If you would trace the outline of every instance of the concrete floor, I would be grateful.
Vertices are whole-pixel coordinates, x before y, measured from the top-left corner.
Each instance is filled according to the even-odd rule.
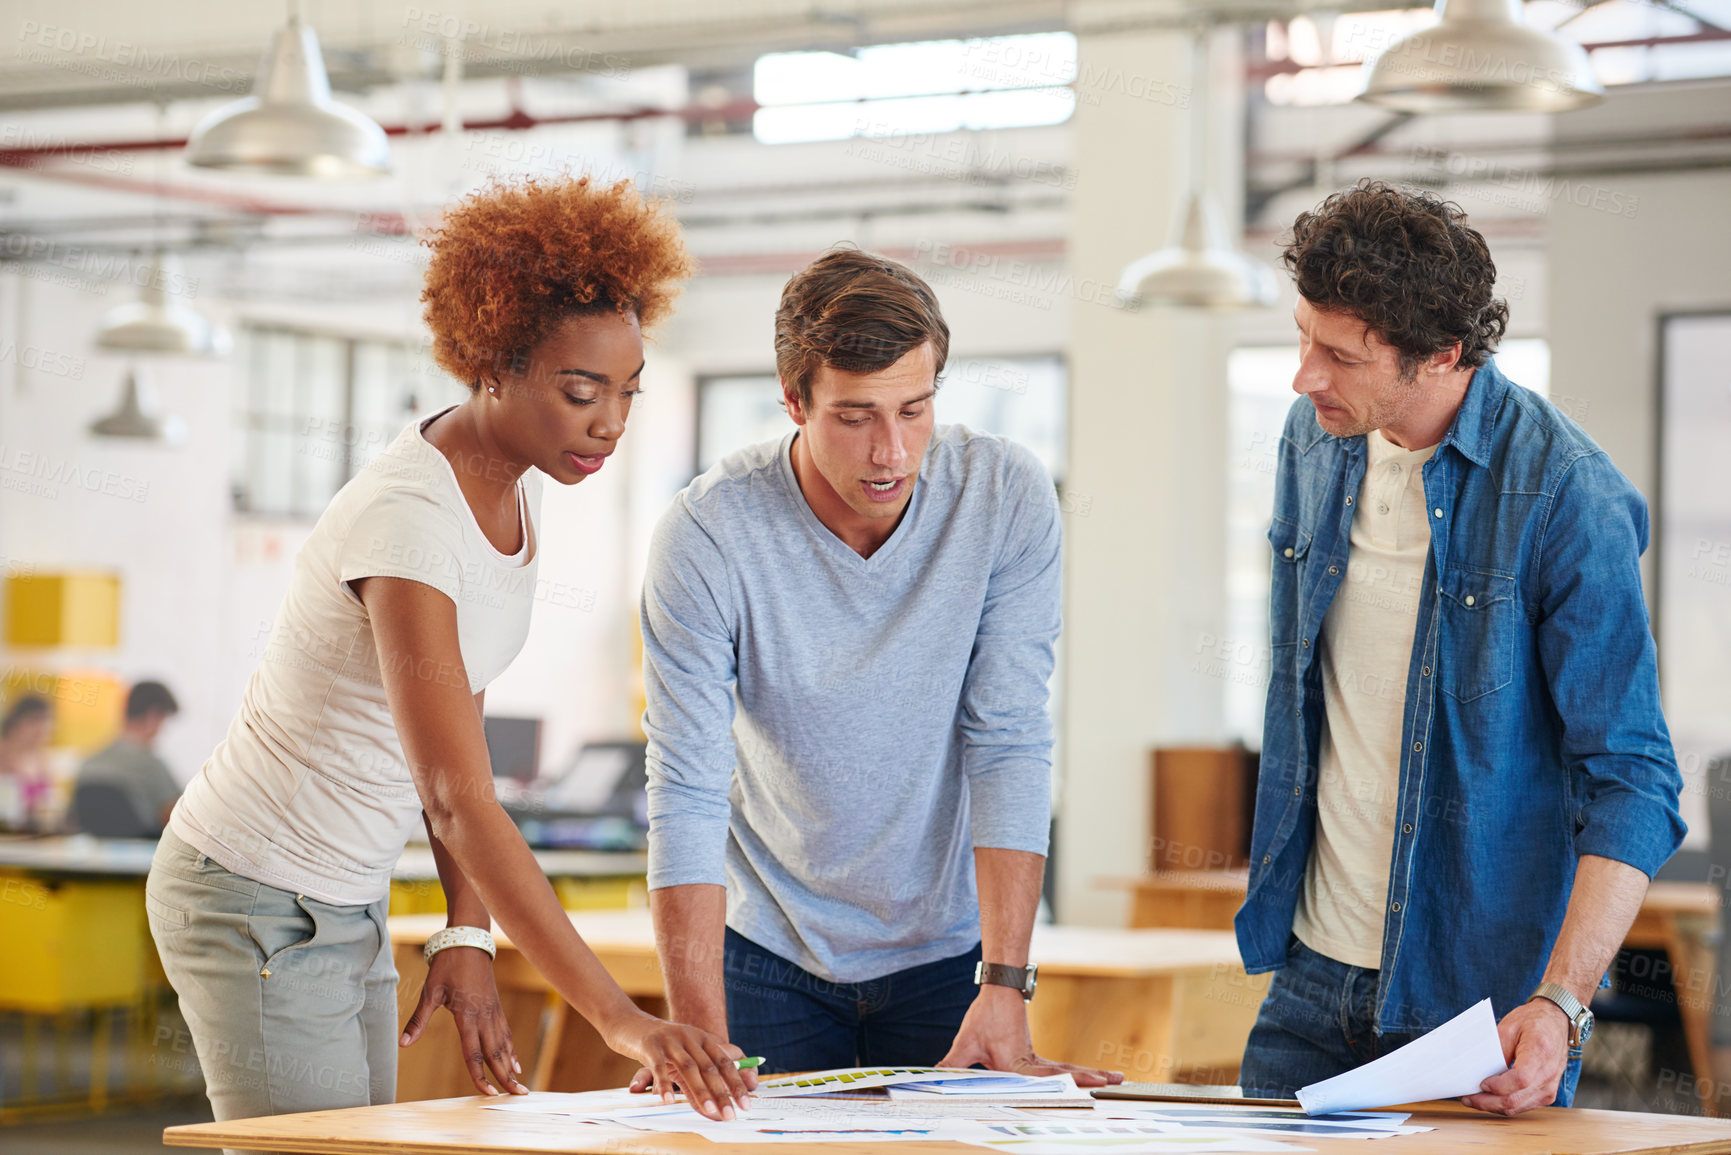
[[[71,1106],[37,1114],[24,1093],[32,1081],[34,1096],[80,1100],[89,1093],[98,1016],[89,1013],[33,1020],[17,1014],[0,1015],[0,1106],[21,1109],[26,1121],[0,1123],[0,1153],[11,1155],[109,1155],[164,1151],[160,1136],[164,1127],[211,1119],[195,1057],[180,1053],[173,1044],[186,1028],[172,999],[164,998],[148,1025],[141,1016],[106,1016],[109,1033],[108,1085],[114,1095],[126,1094],[128,1079],[142,1081],[145,1106],[117,1102],[100,1115],[73,1115]],[[35,1072],[34,1080],[25,1079],[26,1068]]]
[[[116,1111],[101,1116],[0,1127],[0,1150],[10,1155],[141,1155],[166,1151],[160,1139],[164,1127],[212,1120],[208,1103],[200,1096],[163,1103],[142,1111]]]

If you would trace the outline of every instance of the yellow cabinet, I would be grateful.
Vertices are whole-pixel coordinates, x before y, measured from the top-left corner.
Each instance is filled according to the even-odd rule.
[[[143,879],[45,881],[19,874],[0,872],[0,942],[7,945],[0,952],[0,1010],[54,1013],[65,1009],[134,1003],[140,998],[146,974],[147,956]]]
[[[95,571],[50,573],[33,571],[13,574],[6,579],[5,643],[15,647],[53,647],[57,646],[110,647],[118,646],[121,580],[118,574]]]

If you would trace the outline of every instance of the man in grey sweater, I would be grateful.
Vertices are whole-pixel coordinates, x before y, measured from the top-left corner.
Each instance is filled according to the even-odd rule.
[[[853,249],[830,251],[788,282],[775,320],[778,373],[795,430],[783,439],[734,452],[680,493],[656,530],[643,591],[651,903],[672,1015],[768,1059],[765,1071],[937,1063],[1039,1073],[1069,1070],[1085,1085],[1120,1077],[1043,1060],[1032,1051],[1024,1002],[1035,986],[1026,955],[1043,873],[1050,814],[1051,725],[1047,698],[1060,613],[1060,528],[1053,483],[1032,453],[1001,438],[934,424],[934,400],[950,337],[930,287],[903,265]]]

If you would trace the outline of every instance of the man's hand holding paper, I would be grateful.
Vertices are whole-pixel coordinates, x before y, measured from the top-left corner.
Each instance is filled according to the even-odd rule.
[[[1569,1060],[1568,1035],[1570,1023],[1559,1006],[1544,999],[1532,999],[1502,1018],[1497,1030],[1510,1070],[1484,1080],[1482,1093],[1462,1097],[1461,1102],[1476,1109],[1511,1116],[1552,1102]]]

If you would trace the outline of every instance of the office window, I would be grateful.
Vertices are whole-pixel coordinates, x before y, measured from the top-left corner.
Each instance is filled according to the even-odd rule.
[[[1731,436],[1731,390],[1727,390],[1724,367],[1731,356],[1731,313],[1668,316],[1662,319],[1658,470],[1653,551],[1657,572],[1657,641],[1664,711],[1685,781],[1681,810],[1691,832],[1685,846],[1705,846],[1710,797],[1724,797],[1728,773],[1722,766],[1710,777],[1709,766],[1731,755],[1731,639],[1731,489],[1724,484],[1724,447]],[[1716,843],[1726,832],[1712,831]]]
[[[232,465],[232,489],[237,512],[317,518],[340,487],[382,450],[412,418],[461,401],[468,393],[407,344],[265,326],[248,326],[242,332],[238,357],[244,377],[237,391],[234,418],[239,448]]]
[[[694,474],[705,472],[724,456],[736,449],[784,436],[793,427],[784,409],[777,376],[772,374],[705,377],[698,381],[697,441]]]
[[[754,133],[758,142],[775,144],[868,137],[904,140],[911,135],[1064,123],[1073,113],[1076,98],[1071,86],[1078,76],[1076,37],[1070,32],[1052,32],[962,40],[945,40],[863,46],[850,52],[810,51],[767,53],[754,65]]]

